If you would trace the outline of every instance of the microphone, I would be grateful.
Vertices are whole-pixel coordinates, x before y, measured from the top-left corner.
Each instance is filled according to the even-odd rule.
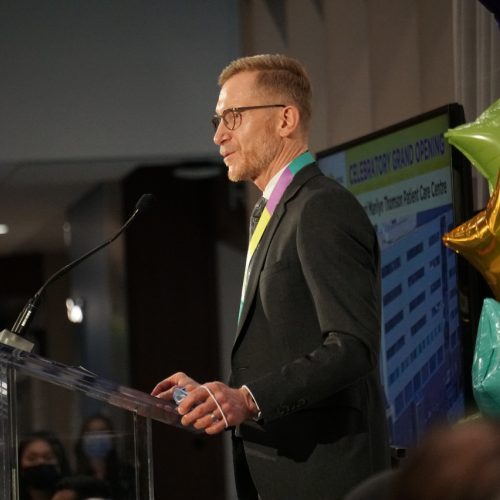
[[[41,302],[43,293],[48,286],[82,262],[117,239],[122,233],[138,216],[146,214],[152,208],[156,201],[155,197],[151,194],[144,194],[139,200],[136,205],[136,209],[132,215],[118,232],[111,238],[102,244],[66,266],[49,278],[45,284],[38,291],[33,298],[28,301],[20,315],[18,317],[11,331],[3,330],[0,334],[0,341],[9,345],[13,345],[13,341],[11,337],[15,338],[21,337],[20,341],[23,346],[25,351],[26,343],[31,344],[22,337],[24,337],[36,313]]]

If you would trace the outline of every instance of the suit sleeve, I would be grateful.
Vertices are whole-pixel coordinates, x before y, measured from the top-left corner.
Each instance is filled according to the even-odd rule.
[[[307,200],[301,211],[297,224],[296,241],[301,270],[312,298],[324,341],[318,348],[271,373],[247,383],[261,410],[264,424],[281,416],[276,409],[284,406],[301,409],[330,397],[354,383],[378,367],[380,340],[380,296],[379,249],[375,232],[363,209],[351,193],[341,188],[332,196],[332,190],[319,191]]]

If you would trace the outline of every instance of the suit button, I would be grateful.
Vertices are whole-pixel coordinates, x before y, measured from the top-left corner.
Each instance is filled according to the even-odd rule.
[[[305,405],[306,404],[306,400],[301,398],[301,400],[300,398],[297,404],[297,407],[300,407]]]
[[[290,411],[290,410],[289,406],[285,405],[283,406],[283,410],[285,413]]]
[[[282,415],[284,412],[282,408],[277,408],[276,410],[279,415]]]
[[[290,407],[291,412],[292,411],[296,409],[298,407],[294,404],[293,403]]]

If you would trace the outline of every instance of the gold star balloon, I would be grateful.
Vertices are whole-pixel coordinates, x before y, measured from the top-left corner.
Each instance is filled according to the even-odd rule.
[[[464,124],[448,131],[445,135],[448,139],[449,143],[453,145],[463,153],[481,173],[488,180],[490,195],[492,195],[498,178],[500,163],[500,100],[498,100],[479,116],[475,122]]]
[[[465,223],[443,236],[443,241],[447,246],[461,254],[475,267],[479,270],[493,291],[496,300],[500,302],[500,215],[500,183],[498,179],[495,188],[486,209]]]

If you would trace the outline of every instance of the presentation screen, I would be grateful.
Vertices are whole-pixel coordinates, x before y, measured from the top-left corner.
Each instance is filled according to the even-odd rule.
[[[453,170],[451,148],[444,136],[448,129],[459,124],[453,117],[463,115],[457,105],[450,105],[393,127],[317,154],[318,164],[324,174],[336,180],[355,195],[367,213],[377,233],[381,252],[382,308],[381,376],[385,395],[386,411],[392,444],[410,448],[430,425],[438,420],[456,421],[464,415],[464,364],[462,354],[462,320],[460,310],[456,255],[442,243],[442,236],[460,223],[457,207],[464,208],[463,192],[457,192],[456,180],[470,174],[470,168],[457,172]]]

